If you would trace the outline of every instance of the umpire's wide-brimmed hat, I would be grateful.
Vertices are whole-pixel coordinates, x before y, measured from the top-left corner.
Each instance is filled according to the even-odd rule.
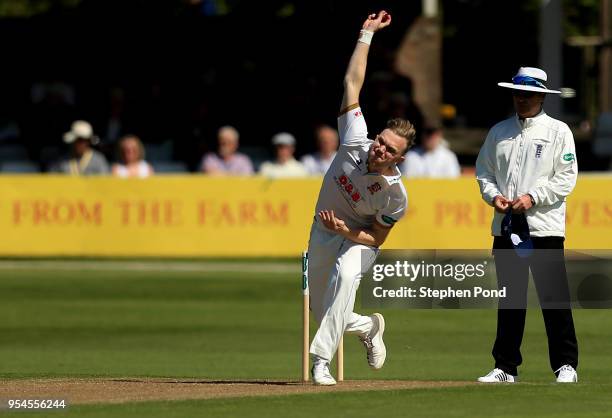
[[[538,68],[530,67],[520,67],[516,75],[512,78],[512,82],[502,82],[498,83],[498,86],[518,90],[537,92],[543,93],[560,94],[562,91],[556,90],[548,89],[545,84],[547,81],[547,76],[546,72]]]

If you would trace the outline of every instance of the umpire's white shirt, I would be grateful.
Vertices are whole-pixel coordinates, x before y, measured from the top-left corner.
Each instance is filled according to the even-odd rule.
[[[576,183],[578,169],[572,132],[566,124],[547,115],[543,111],[535,117],[522,120],[515,116],[498,123],[490,130],[477,158],[476,167],[476,175],[483,199],[491,206],[495,196],[500,195],[512,200],[525,194],[531,194],[536,202],[526,213],[531,235],[536,237],[549,236],[565,236],[566,197],[571,193]],[[504,215],[495,211],[492,227],[492,235],[501,235],[501,222]]]
[[[401,173],[395,166],[395,175],[387,176],[376,173],[369,173],[367,168],[368,152],[373,141],[367,138],[367,126],[360,108],[358,107],[345,113],[338,118],[338,125],[341,144],[335,158],[327,172],[324,178],[316,208],[316,213],[322,210],[333,210],[338,218],[344,220],[349,228],[370,228],[375,220],[385,226],[392,227],[405,213],[407,202],[407,196],[406,191],[401,181]]]

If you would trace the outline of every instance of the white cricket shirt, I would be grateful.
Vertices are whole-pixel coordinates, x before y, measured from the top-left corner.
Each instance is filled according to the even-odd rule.
[[[536,116],[522,120],[515,116],[498,123],[489,132],[476,161],[476,175],[482,196],[486,203],[491,205],[495,196],[502,195],[511,200],[530,193],[535,202],[534,206],[525,212],[531,235],[539,237],[552,236],[565,236],[566,197],[573,191],[577,180],[578,170],[574,140],[571,130],[566,124],[547,115],[543,111]],[[492,235],[501,236],[501,224],[504,214],[495,212],[492,225]]]
[[[324,178],[316,207],[316,213],[322,210],[333,210],[338,218],[346,222],[348,228],[370,228],[375,220],[384,226],[391,227],[405,214],[407,203],[407,196],[406,191],[401,181],[401,172],[395,167],[396,174],[392,176],[387,176],[376,173],[369,173],[367,168],[368,152],[373,141],[367,138],[367,127],[361,109],[358,107],[345,113],[338,118],[338,129],[340,137],[340,146],[336,155]]]
[[[426,151],[421,147],[408,151],[406,158],[402,166],[402,171],[405,177],[410,178],[455,178],[460,176],[461,170],[456,155],[444,145],[440,144],[434,150]]]

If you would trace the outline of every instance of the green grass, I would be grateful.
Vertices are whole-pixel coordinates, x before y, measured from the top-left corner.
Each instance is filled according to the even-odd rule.
[[[0,271],[0,378],[17,379],[33,377],[127,376],[214,379],[300,379],[301,301],[299,269],[297,274],[157,272],[28,271]],[[612,312],[607,310],[574,311],[580,347],[580,385],[570,387],[551,384],[553,376],[548,365],[546,338],[540,312],[529,311],[523,349],[524,364],[520,369],[522,384],[509,387],[473,387],[362,393],[346,393],[202,401],[156,402],[115,405],[71,406],[67,415],[90,417],[113,416],[145,416],[149,418],[175,416],[311,416],[318,412],[332,416],[354,416],[373,415],[371,407],[376,404],[381,416],[569,416],[612,416],[612,378]],[[362,347],[355,338],[346,337],[345,373],[348,379],[471,380],[492,367],[490,351],[495,329],[495,312],[491,310],[454,311],[382,310],[387,320],[386,340],[389,352],[385,368],[375,374],[368,369]],[[30,413],[20,412],[14,416],[27,417]]]

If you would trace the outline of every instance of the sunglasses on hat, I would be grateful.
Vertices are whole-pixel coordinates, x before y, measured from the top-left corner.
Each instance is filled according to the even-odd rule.
[[[518,85],[531,86],[538,87],[546,89],[546,87],[542,82],[535,78],[527,76],[516,76],[512,78],[512,80],[513,84]]]
[[[546,86],[539,80],[535,78],[528,76],[522,75],[518,76],[518,75],[512,78],[512,83],[515,85],[531,86],[546,89]],[[530,91],[524,90],[514,90],[513,95],[517,97],[521,97],[530,98],[534,96],[537,92]]]

